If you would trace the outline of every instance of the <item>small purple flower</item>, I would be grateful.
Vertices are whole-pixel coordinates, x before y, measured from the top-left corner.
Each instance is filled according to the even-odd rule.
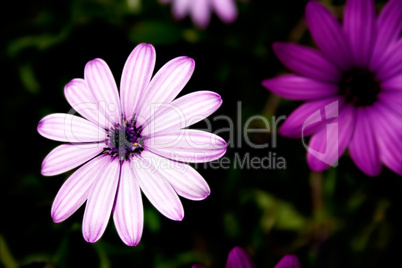
[[[402,42],[400,35],[402,28],[402,0],[390,0],[384,7],[377,19],[374,0],[347,0],[343,22],[343,27],[337,20],[323,5],[316,1],[308,2],[306,9],[306,18],[308,27],[319,50],[296,44],[284,43],[274,43],[273,48],[275,53],[284,65],[296,73],[265,80],[263,85],[278,95],[290,99],[307,101],[295,110],[278,130],[284,136],[296,138],[312,135],[308,148],[307,159],[309,167],[315,171],[322,171],[337,163],[338,158],[348,148],[353,161],[363,172],[373,177],[380,173],[382,162],[397,174],[402,174]]]
[[[235,0],[158,0],[162,3],[171,3],[173,16],[177,19],[183,19],[186,15],[190,15],[194,24],[200,28],[206,28],[209,24],[212,11],[214,11],[223,22],[228,23],[232,23],[237,17],[237,10]]]
[[[255,268],[255,264],[250,255],[246,250],[240,247],[236,246],[229,253],[226,264],[226,268]],[[276,268],[302,268],[298,259],[295,255],[285,255],[275,267]],[[194,264],[191,268],[205,268],[205,266],[198,264]]]
[[[140,189],[155,207],[169,219],[180,221],[184,216],[184,210],[178,195],[191,200],[203,200],[210,194],[209,186],[198,172],[185,162],[207,162],[220,158],[226,151],[226,142],[215,134],[185,128],[207,117],[219,108],[222,102],[218,94],[208,91],[202,91],[191,93],[175,99],[191,77],[195,64],[193,59],[186,57],[178,57],[168,62],[152,77],[156,57],[154,47],[148,44],[140,44],[132,52],[125,63],[120,84],[120,96],[113,76],[107,64],[102,59],[94,59],[85,66],[84,79],[74,79],[65,86],[65,97],[74,109],[85,118],[69,114],[51,114],[45,117],[39,122],[38,133],[47,138],[68,143],[58,146],[46,156],[42,164],[42,175],[49,176],[60,174],[84,164],[69,177],[59,191],[52,205],[51,216],[56,223],[66,220],[87,200],[83,223],[83,235],[86,241],[93,243],[99,239],[105,230],[111,213],[118,233],[125,244],[133,247],[139,243],[143,228],[143,209]]]

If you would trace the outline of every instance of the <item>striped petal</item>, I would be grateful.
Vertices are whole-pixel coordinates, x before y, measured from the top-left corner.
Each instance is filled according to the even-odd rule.
[[[93,142],[102,141],[106,139],[106,134],[105,130],[86,120],[80,117],[68,114],[64,114],[54,113],[56,114],[51,114],[43,118],[39,123],[37,129],[39,133],[46,138],[58,141],[74,143]]]
[[[373,126],[371,122],[375,122],[371,117],[371,107],[361,107],[357,109],[357,114],[355,131],[351,140],[349,148],[351,156],[356,165],[365,173],[370,176],[377,176],[381,171],[381,163],[376,137],[373,130],[376,126]]]
[[[120,163],[118,159],[111,160],[109,159],[109,163],[106,164],[96,181],[95,181],[89,194],[84,214],[82,230],[84,238],[87,242],[94,243],[102,236],[106,228],[114,202],[120,174]]]
[[[154,164],[152,165],[157,168],[161,172],[165,178],[175,190],[177,194],[187,199],[194,200],[202,200],[206,198],[210,193],[210,189],[208,185],[204,179],[195,169],[188,165],[180,162],[174,161],[161,157],[149,152],[144,151],[141,156]]]
[[[336,17],[326,8],[318,2],[314,1],[310,1],[306,7],[306,20],[310,31],[315,42],[322,52],[324,56],[343,70],[348,70],[353,64],[352,55],[348,45],[345,41],[345,36],[341,26]]]
[[[330,97],[324,99],[306,102],[293,111],[279,128],[279,133],[284,136],[294,138],[306,137],[311,135],[315,133],[321,129],[324,125],[325,121],[320,114],[327,108],[324,107],[336,107],[331,104],[338,103],[338,109],[341,109],[344,103],[343,99],[340,97]]]
[[[131,53],[126,62],[123,71],[121,81],[121,106],[126,120],[130,121],[134,115],[139,103],[140,103],[151,79],[154,68],[156,56],[155,50],[153,46],[149,44],[139,44]]]
[[[133,159],[133,168],[134,176],[137,180],[143,192],[156,209],[165,216],[170,219],[178,221],[182,220],[184,216],[184,210],[179,198],[174,190],[161,173],[148,158],[145,158],[141,156]]]
[[[211,5],[210,1],[191,1],[190,7],[190,12],[193,23],[198,27],[202,29],[205,29],[208,25],[210,21],[211,13]]]
[[[371,58],[372,51],[376,36],[376,10],[374,0],[348,0],[345,5],[344,20],[344,30],[346,37],[349,42],[351,51],[352,51],[354,61],[357,67],[363,68],[368,66]]]
[[[170,103],[179,93],[184,87],[191,77],[194,70],[195,64],[193,59],[186,57],[178,57],[165,64],[156,74],[151,81],[145,93],[142,95],[144,99],[141,100],[141,104],[139,104],[137,112],[137,123],[141,125],[150,117],[154,109],[155,105],[159,105],[162,103]]]
[[[144,222],[142,201],[140,188],[137,179],[135,178],[130,166],[130,162],[124,161],[122,165],[119,185],[113,215],[115,226],[120,237],[125,244],[129,246],[136,246],[139,242],[141,238],[143,229],[143,220]]]
[[[47,176],[52,176],[60,174],[75,168],[89,160],[102,152],[104,145],[102,142],[101,144],[95,143],[89,144],[63,144],[57,147],[50,152],[43,161],[41,171],[42,175]]]
[[[377,78],[381,81],[386,80],[393,77],[401,74],[402,72],[402,39],[400,39],[394,46],[388,49],[386,53],[384,53],[381,60],[379,64],[379,69],[376,75]]]
[[[164,104],[160,107],[158,107],[157,112],[149,118],[150,123],[145,126],[142,132],[142,136],[152,135],[161,131],[170,129],[173,130],[177,130],[188,126],[194,124],[207,117],[214,112],[221,106],[222,102],[220,95],[210,91],[200,91],[188,94],[175,100],[169,104]]]
[[[315,134],[312,137],[309,143],[307,157],[308,164],[311,170],[316,171],[322,171],[336,164],[339,158],[344,152],[348,146],[354,130],[355,122],[355,108],[349,105],[345,105],[339,114],[339,117],[335,120],[327,125]]]
[[[197,130],[185,129],[186,130],[167,132],[162,132],[145,140],[144,143],[144,147],[154,153],[163,157],[183,162],[188,162],[197,163],[213,161],[219,158],[225,154],[227,145],[225,141],[217,135]]]
[[[88,196],[93,183],[98,177],[100,172],[107,163],[109,163],[109,157],[105,156],[100,156],[82,166],[67,179],[59,190],[52,205],[51,214],[53,221],[57,223],[63,221],[69,217],[84,203]]]
[[[276,55],[279,59],[286,67],[295,72],[302,75],[316,80],[328,82],[336,82],[341,80],[342,74],[335,65],[322,56],[322,54],[318,51],[309,47],[304,46],[297,44],[277,42],[273,44],[273,48]]]
[[[88,62],[85,67],[84,74],[85,80],[87,83],[95,101],[99,102],[99,108],[108,121],[112,123],[119,123],[121,119],[120,101],[117,87],[113,76],[106,62],[98,58]]]
[[[268,89],[282,97],[289,99],[296,100],[306,100],[319,99],[334,95],[339,91],[338,86],[334,84],[330,83],[323,82],[297,75],[290,74],[288,75],[284,75],[265,80],[261,83]]]

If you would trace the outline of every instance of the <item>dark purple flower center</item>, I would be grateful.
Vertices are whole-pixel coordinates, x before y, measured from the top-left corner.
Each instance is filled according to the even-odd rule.
[[[117,157],[122,161],[128,159],[130,155],[139,154],[143,149],[142,145],[141,132],[141,128],[137,128],[134,119],[130,122],[124,120],[121,124],[117,124],[109,130],[107,135],[109,139],[105,142],[107,147],[104,148],[104,152],[112,156]]]
[[[347,102],[356,106],[368,106],[373,104],[377,100],[377,96],[380,91],[380,84],[373,73],[366,69],[362,69],[358,68],[345,73],[343,80],[339,83],[340,89],[340,94],[344,97]]]

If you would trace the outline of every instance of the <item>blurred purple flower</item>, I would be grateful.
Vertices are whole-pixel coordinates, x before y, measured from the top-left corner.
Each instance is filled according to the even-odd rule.
[[[74,79],[65,86],[65,96],[72,107],[85,118],[69,114],[51,114],[45,117],[39,122],[38,133],[47,138],[68,143],[57,147],[47,155],[42,164],[42,175],[49,176],[60,174],[84,164],[68,178],[59,191],[52,205],[51,214],[55,223],[66,220],[87,200],[83,223],[83,236],[87,242],[96,242],[105,231],[111,212],[118,234],[126,245],[135,246],[140,240],[143,228],[143,209],[140,189],[154,206],[169,219],[181,221],[185,215],[178,195],[191,200],[202,200],[210,194],[210,187],[196,170],[185,163],[207,162],[220,158],[226,151],[226,142],[215,134],[184,128],[201,120],[210,115],[220,107],[222,100],[218,94],[208,91],[201,91],[185,95],[173,100],[184,87],[192,75],[195,64],[193,59],[186,57],[178,57],[168,62],[152,77],[156,57],[154,47],[148,44],[140,44],[132,51],[125,64],[122,74],[120,96],[113,76],[107,64],[101,59],[94,59],[86,64],[84,74],[85,79]]]
[[[402,43],[400,35],[402,28],[402,0],[391,0],[385,5],[377,20],[374,0],[347,0],[343,22],[343,27],[331,13],[317,1],[308,2],[306,9],[306,18],[309,29],[319,50],[296,44],[286,43],[274,43],[273,48],[275,53],[284,65],[296,73],[265,80],[263,85],[278,95],[290,99],[307,101],[295,110],[279,129],[280,134],[294,138],[312,135],[308,147],[307,160],[310,168],[315,171],[322,171],[337,163],[338,158],[348,147],[352,159],[363,172],[371,176],[377,176],[381,171],[381,162],[398,174],[402,174]],[[330,124],[337,126],[338,132],[330,131]],[[321,121],[321,113],[326,120]]]
[[[194,24],[200,28],[206,28],[210,21],[211,13],[214,11],[223,22],[228,23],[232,23],[237,17],[237,10],[235,0],[158,0],[162,3],[171,3],[173,16],[177,19],[183,19],[187,14],[191,17]]]
[[[240,247],[236,246],[230,252],[226,264],[226,268],[255,268],[255,264],[250,255],[246,250]],[[298,259],[295,255],[285,255],[275,267],[276,268],[302,268]],[[194,264],[191,268],[205,268],[205,266],[198,264]]]

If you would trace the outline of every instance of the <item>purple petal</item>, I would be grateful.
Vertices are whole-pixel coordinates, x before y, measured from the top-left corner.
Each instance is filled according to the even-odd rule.
[[[402,1],[398,0],[390,0],[384,7],[377,21],[377,36],[372,55],[371,64],[372,69],[376,69],[375,66],[378,60],[387,49],[392,44],[399,38],[400,33],[402,29]]]
[[[143,229],[143,222],[144,220],[141,193],[139,185],[130,166],[130,162],[126,161],[122,165],[120,179],[113,216],[116,229],[120,237],[125,244],[129,246],[136,246],[139,242],[141,238]]]
[[[208,185],[204,179],[195,169],[188,165],[180,162],[170,160],[156,155],[150,152],[144,151],[141,155],[142,157],[147,159],[162,173],[165,178],[175,190],[177,194],[187,199],[194,200],[202,200],[206,198],[210,193],[210,189]]]
[[[52,205],[51,214],[53,221],[57,223],[63,221],[69,217],[84,203],[87,198],[93,183],[98,178],[98,174],[109,161],[109,157],[105,156],[99,156],[81,167],[70,176],[64,183],[58,192]]]
[[[376,36],[376,15],[375,4],[373,0],[348,0],[346,3],[344,15],[344,28],[345,34],[349,42],[355,64],[359,67],[365,67],[369,64],[373,46]]]
[[[182,57],[178,57],[165,64],[156,74],[151,81],[146,91],[142,96],[141,102],[138,107],[137,113],[137,123],[141,125],[150,117],[156,105],[156,107],[163,103],[170,103],[179,93],[190,79],[195,67],[195,63],[193,59],[184,56]]]
[[[99,102],[99,108],[106,118],[106,119],[112,123],[120,123],[121,117],[120,103],[118,91],[114,78],[107,64],[101,59],[98,58],[88,62],[85,67],[84,74],[85,79],[89,87],[95,101]]]
[[[178,19],[181,19],[185,17],[189,9],[191,1],[187,0],[174,0],[172,4],[172,8],[173,16]]]
[[[173,220],[180,221],[183,219],[184,215],[183,207],[179,198],[174,190],[164,177],[164,175],[155,167],[155,163],[152,163],[149,158],[145,158],[141,155],[140,157],[134,158],[132,162],[134,175],[140,185],[141,189],[148,199],[158,211],[168,218]]]
[[[335,165],[339,158],[344,152],[349,144],[350,140],[352,136],[355,124],[355,108],[350,105],[345,105],[341,111],[338,118],[313,135],[309,143],[307,157],[308,164],[311,170],[316,171],[322,171],[330,167]]]
[[[383,163],[396,173],[402,176],[402,123],[399,115],[390,110],[384,105],[377,105],[376,108],[377,115],[376,126],[374,129],[376,135],[377,141],[378,146]]]
[[[263,86],[264,86],[280,96],[288,99],[297,100],[305,100],[318,99],[326,97],[333,95],[337,93],[339,89],[337,85],[329,83],[319,81],[301,76],[296,75],[292,74],[289,74],[265,80],[262,82]]]
[[[335,82],[340,81],[342,75],[340,71],[335,67],[335,65],[322,56],[322,54],[318,51],[309,47],[304,46],[297,44],[277,42],[273,44],[273,48],[276,55],[279,59],[286,67],[295,72],[304,76],[317,80],[329,82]]]
[[[349,146],[350,154],[353,160],[358,167],[365,173],[370,176],[377,176],[381,171],[381,162],[374,130],[376,126],[371,124],[371,122],[376,122],[371,116],[371,107],[358,107],[357,112],[356,125],[354,133]]]
[[[381,82],[381,88],[385,91],[402,91],[402,74],[398,74],[386,80]]]
[[[244,249],[240,247],[234,247],[229,253],[226,265],[226,268],[253,268],[256,266],[255,265],[249,253]]]
[[[326,121],[322,118],[321,114],[324,108],[337,102],[339,102],[338,110],[343,106],[344,102],[341,97],[335,96],[337,97],[331,97],[319,100],[311,101],[305,103],[300,106],[292,112],[279,129],[279,133],[284,136],[294,138],[306,137],[311,135],[315,133],[321,129]]]
[[[60,174],[72,169],[80,165],[94,157],[102,152],[103,148],[102,144],[93,143],[91,144],[64,144],[57,147],[50,152],[46,157],[42,163],[41,171],[42,175],[47,176],[51,176]]]
[[[156,56],[155,50],[153,46],[148,44],[139,44],[131,53],[126,62],[123,70],[121,82],[121,105],[126,120],[130,121],[134,115],[137,107],[143,97],[143,95],[151,79],[154,68]]]
[[[87,242],[94,243],[101,237],[107,225],[114,202],[120,174],[120,162],[117,158],[113,160],[109,159],[110,163],[107,163],[94,183],[88,197],[83,220],[82,230],[84,238]]]
[[[211,3],[216,13],[220,18],[220,19],[226,23],[232,23],[237,17],[237,9],[234,0],[212,0]]]
[[[106,134],[105,130],[86,120],[80,117],[68,114],[64,114],[54,113],[56,114],[51,114],[43,118],[39,123],[37,129],[39,133],[46,138],[58,141],[74,143],[87,142],[94,142],[101,141],[106,139]]]
[[[221,106],[222,102],[220,95],[210,91],[198,91],[183,96],[175,100],[169,104],[164,104],[158,109],[156,113],[149,118],[150,123],[145,126],[142,132],[142,135],[153,135],[153,134],[167,129],[176,130],[183,128],[198,122],[207,117],[214,112]]]
[[[400,115],[402,115],[402,91],[383,91],[378,94],[378,98],[381,104],[382,104],[389,107],[394,110],[394,111]]]
[[[197,163],[213,161],[219,158],[225,154],[227,145],[225,141],[217,135],[197,130],[190,129],[178,130],[180,131],[163,132],[149,138],[144,141],[144,147],[154,153],[163,157],[183,162],[188,162]]]
[[[324,56],[343,70],[348,70],[353,64],[351,51],[348,45],[341,25],[331,12],[318,2],[310,1],[306,7],[306,20],[311,33],[314,40],[322,52]]]
[[[377,80],[378,79],[381,81],[386,80],[402,73],[402,39],[400,39],[392,48],[388,49],[386,53],[384,53],[380,62],[379,65],[380,66],[376,76]]]
[[[81,79],[74,79],[65,86],[64,91],[65,96],[67,100],[74,110],[87,119],[96,125],[98,125],[104,128],[109,128],[110,124],[99,110],[98,106],[98,102],[94,100],[94,99],[85,80]]]
[[[301,265],[298,259],[295,255],[293,255],[287,254],[289,255],[285,255],[274,268],[301,268]]]
[[[194,24],[200,28],[203,29],[207,27],[210,21],[211,13],[211,2],[209,1],[191,1],[190,8],[191,17]]]

